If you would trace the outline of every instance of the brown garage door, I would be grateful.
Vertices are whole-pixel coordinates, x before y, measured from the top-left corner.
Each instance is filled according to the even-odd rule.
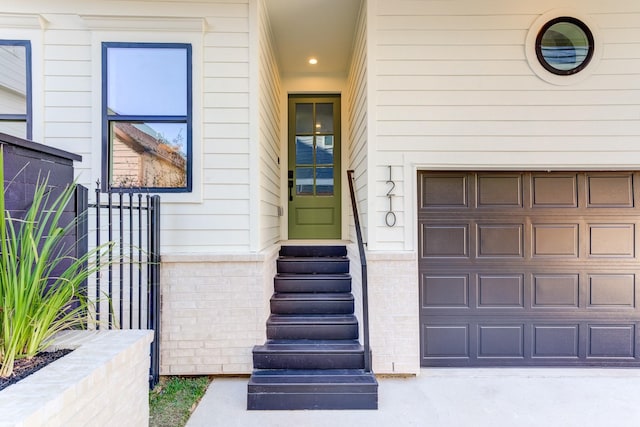
[[[640,289],[639,236],[640,220],[640,172],[471,173],[418,172],[418,200],[421,326],[421,365],[426,366],[536,366],[569,365],[640,366]]]

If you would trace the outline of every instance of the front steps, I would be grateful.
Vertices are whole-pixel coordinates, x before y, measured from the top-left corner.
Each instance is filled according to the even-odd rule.
[[[271,299],[271,315],[267,321],[267,342],[263,345],[255,346],[253,352],[254,371],[249,381],[247,409],[254,410],[331,409],[377,409],[377,382],[373,373],[364,371],[364,350],[358,341],[358,323],[354,314],[354,299],[351,293],[351,278],[349,274],[349,263],[344,246],[283,246],[277,261],[278,273],[274,280],[275,292]]]

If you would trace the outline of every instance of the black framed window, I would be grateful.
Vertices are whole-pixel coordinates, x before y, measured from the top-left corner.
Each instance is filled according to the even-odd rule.
[[[572,75],[582,70],[589,64],[594,52],[594,37],[587,25],[578,19],[571,17],[558,17],[546,23],[541,29],[536,39],[536,55],[541,65],[548,71],[557,75]]]
[[[103,188],[137,188],[160,192],[189,192],[192,187],[192,84],[191,45],[178,43],[126,43],[106,42],[102,44],[103,90]]]
[[[0,40],[0,131],[21,138],[32,139],[32,85],[31,46],[30,41],[20,40]]]

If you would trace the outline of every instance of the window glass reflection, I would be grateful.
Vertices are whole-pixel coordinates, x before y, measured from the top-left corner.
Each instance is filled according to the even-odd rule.
[[[589,63],[593,54],[594,44],[593,35],[587,26],[580,20],[570,17],[560,17],[550,21],[543,26],[536,40],[536,54],[542,66],[552,73],[559,75],[570,75],[578,72],[585,68]]]
[[[313,104],[296,104],[296,134],[313,134]]]
[[[187,129],[186,124],[121,122],[111,122],[111,183],[117,187],[185,187],[187,177],[187,161],[185,139]]]
[[[171,116],[187,114],[187,53],[185,49],[160,48],[126,48],[110,47],[107,52],[107,80],[108,84],[107,97],[108,108],[113,114],[124,115],[158,115]]]
[[[313,173],[313,168],[296,168],[296,195],[313,195],[314,180]]]
[[[23,45],[0,45],[0,114],[26,114],[27,110],[27,80],[26,57],[26,47]]]
[[[316,164],[325,165],[332,165],[334,159],[333,148],[333,136],[316,136]]]
[[[587,56],[590,47],[588,39],[584,31],[574,24],[566,22],[561,22],[551,26],[543,35],[541,48],[544,59],[555,68],[562,70],[569,70],[578,66],[584,62]]]
[[[318,133],[333,133],[333,103],[317,103],[316,106],[316,127],[315,131]]]
[[[0,120],[0,132],[8,134],[17,137],[25,139],[28,138],[27,133],[27,125],[26,121],[8,121]]]
[[[316,195],[333,195],[334,190],[334,186],[333,167],[328,167],[324,168],[316,168]]]
[[[313,136],[296,136],[296,165],[309,165],[313,164]]]

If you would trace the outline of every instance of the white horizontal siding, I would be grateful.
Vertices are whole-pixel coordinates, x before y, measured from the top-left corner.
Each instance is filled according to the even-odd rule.
[[[415,249],[415,168],[519,169],[538,168],[628,168],[640,163],[640,148],[637,144],[640,134],[640,3],[633,0],[615,0],[607,2],[588,0],[574,4],[575,13],[588,18],[602,49],[583,80],[567,85],[553,85],[535,74],[527,59],[525,43],[532,24],[549,10],[564,6],[550,0],[524,3],[495,0],[479,2],[471,0],[432,2],[377,0],[369,25],[375,25],[370,53],[375,56],[375,67],[370,81],[375,88],[375,139],[370,142],[378,153],[375,174],[368,179],[375,184],[375,213],[369,221],[376,229],[374,247],[381,249]],[[392,200],[398,223],[395,227],[385,227],[384,218],[388,205],[388,165],[393,166],[396,197]]]
[[[280,218],[278,210],[282,206],[280,186],[280,145],[282,113],[280,106],[280,101],[282,94],[280,75],[275,55],[270,24],[265,1],[258,1],[258,55],[256,59],[259,67],[258,98],[258,124],[259,150],[258,154],[260,211],[259,224],[259,249],[264,249],[278,242],[282,238]]]
[[[161,195],[163,202],[163,252],[247,252],[250,247],[250,220],[249,135],[250,49],[249,0],[199,1],[144,1],[116,2],[106,0],[42,2],[7,0],[0,15],[23,14],[27,16],[42,16],[44,29],[37,34],[42,43],[42,53],[35,52],[34,63],[42,63],[43,74],[32,76],[42,82],[43,91],[34,93],[34,97],[41,97],[43,122],[33,124],[43,136],[43,143],[80,154],[84,160],[75,166],[81,183],[93,190],[100,173],[101,158],[100,75],[101,70],[100,45],[101,41],[131,41],[192,43],[194,51],[194,118],[194,134],[199,135],[194,141],[194,194]],[[10,28],[3,28],[3,35],[12,33]],[[17,37],[24,34],[16,28]]]
[[[347,117],[349,121],[347,143],[349,156],[348,169],[354,170],[355,180],[354,188],[356,195],[364,240],[368,241],[367,227],[368,221],[368,197],[367,193],[369,186],[367,177],[368,161],[368,119],[367,110],[368,106],[367,65],[367,12],[366,5],[363,1],[363,5],[359,13],[354,38],[351,61],[349,70],[347,88]],[[350,226],[349,231],[351,240],[356,241],[355,230]],[[350,199],[346,207],[352,212]],[[353,225],[353,219],[350,215],[351,220]]]

